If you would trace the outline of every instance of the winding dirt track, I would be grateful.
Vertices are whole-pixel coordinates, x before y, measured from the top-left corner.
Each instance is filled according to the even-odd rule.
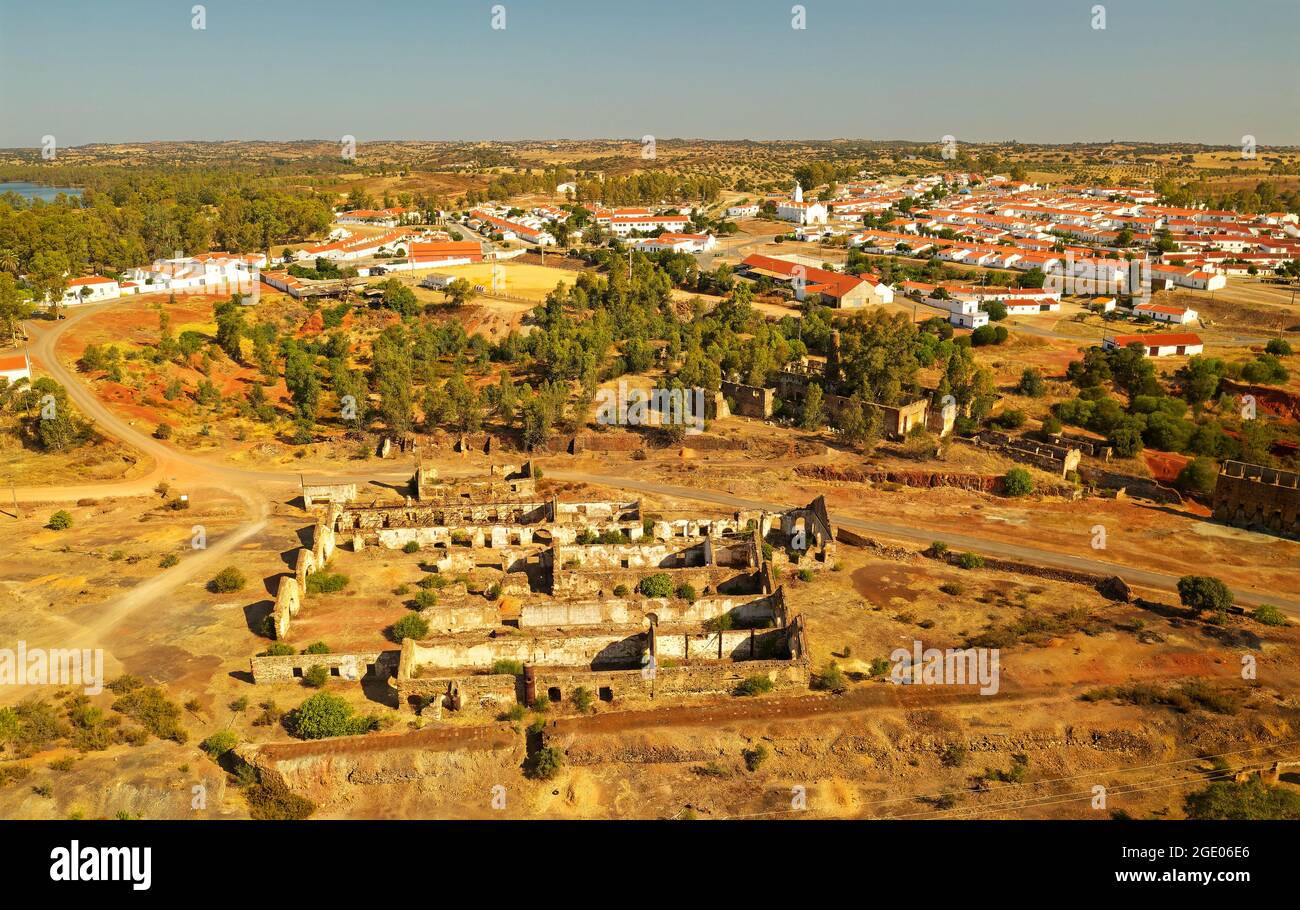
[[[90,632],[103,631],[131,611],[160,598],[202,572],[210,571],[222,558],[265,527],[270,508],[268,490],[298,487],[298,473],[262,472],[221,465],[179,451],[141,431],[108,409],[57,356],[57,342],[68,330],[93,313],[119,303],[82,307],[64,321],[29,323],[29,332],[36,338],[30,353],[49,375],[64,386],[73,402],[102,432],[154,459],[154,469],[144,477],[112,483],[16,488],[19,502],[62,502],[76,499],[149,494],[160,480],[189,490],[218,489],[239,497],[247,509],[247,522],[210,545],[206,552],[183,562],[184,571],[169,571],[112,601]],[[1072,555],[987,537],[950,531],[938,533],[898,523],[836,514],[835,521],[855,530],[911,544],[942,540],[953,548],[1050,567],[1121,576],[1130,584],[1163,591],[1175,591],[1178,575],[1147,568],[1131,567],[1096,558]],[[739,508],[784,509],[793,504],[744,499],[721,491],[676,486],[632,478],[550,469],[548,477]],[[1300,618],[1300,599],[1293,593],[1234,587],[1233,593],[1241,604],[1269,603]],[[329,475],[335,481],[405,480],[411,476],[414,466],[398,471],[357,475]],[[1157,566],[1160,554],[1152,553],[1151,563]]]

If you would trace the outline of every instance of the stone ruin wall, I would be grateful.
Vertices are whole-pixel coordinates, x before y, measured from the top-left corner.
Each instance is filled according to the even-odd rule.
[[[1217,478],[1213,499],[1213,515],[1216,520],[1239,527],[1261,530],[1285,536],[1300,537],[1300,474],[1234,461],[1226,461],[1223,465]]]

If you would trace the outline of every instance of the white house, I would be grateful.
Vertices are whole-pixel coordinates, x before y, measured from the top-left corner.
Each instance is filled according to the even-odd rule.
[[[753,203],[729,207],[726,211],[726,217],[733,218],[756,217],[760,210],[759,204]]]
[[[1193,333],[1148,333],[1111,336],[1103,339],[1103,347],[1108,350],[1122,349],[1134,343],[1143,345],[1147,355],[1153,357],[1193,355],[1201,354],[1204,348],[1203,343],[1199,336]]]
[[[96,302],[118,298],[122,292],[119,283],[115,280],[99,276],[89,276],[70,280],[63,293],[61,303],[65,305]]]
[[[24,379],[31,381],[31,367],[30,360],[26,353],[0,354],[0,379],[7,379],[10,385]]]
[[[1191,323],[1197,319],[1198,313],[1194,309],[1172,305],[1149,302],[1144,302],[1133,307],[1134,316],[1147,316],[1155,321],[1183,325]]]
[[[609,229],[615,236],[624,237],[635,231],[657,231],[673,233],[683,233],[689,222],[689,218],[684,215],[614,215],[609,218]]]
[[[709,234],[677,234],[665,232],[656,238],[648,238],[637,242],[637,248],[645,252],[657,252],[668,250],[678,252],[695,253],[711,251],[717,246],[716,238]]]

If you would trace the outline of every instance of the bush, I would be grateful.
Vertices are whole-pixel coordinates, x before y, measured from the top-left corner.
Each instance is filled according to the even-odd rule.
[[[736,694],[740,696],[751,696],[768,693],[773,690],[773,685],[772,681],[768,676],[756,675],[748,677],[739,684],[736,689]]]
[[[594,697],[589,689],[580,686],[574,690],[571,697],[575,708],[579,713],[585,714],[590,712],[594,703]]]
[[[1032,492],[1034,488],[1034,481],[1028,470],[1018,467],[1010,469],[1003,478],[1003,488],[1006,496],[1015,497],[1026,495]]]
[[[683,583],[676,588],[676,596],[681,599],[692,602],[696,600],[697,595],[694,587],[689,584]]]
[[[968,755],[968,751],[966,747],[958,744],[951,744],[943,752],[940,759],[942,764],[946,767],[961,767],[965,762]]]
[[[1233,603],[1233,594],[1222,581],[1214,577],[1189,575],[1180,578],[1177,587],[1181,602],[1185,607],[1198,612],[1207,612],[1224,615]]]
[[[242,590],[246,583],[246,578],[240,570],[232,566],[224,569],[209,582],[208,589],[214,593],[232,593]]]
[[[366,716],[355,716],[351,707],[342,697],[321,691],[305,700],[293,714],[291,721],[291,727],[295,735],[304,739],[316,739],[364,733],[374,728],[377,718]]]
[[[390,628],[390,632],[394,641],[400,643],[406,638],[419,639],[426,637],[429,631],[429,624],[424,618],[412,612],[400,618]]]
[[[806,583],[812,582],[814,580],[815,576],[812,570],[808,568],[802,568],[795,574],[799,581]]]
[[[286,643],[277,641],[268,646],[269,647],[262,652],[257,656],[287,656],[295,653],[295,649]]]
[[[165,440],[170,439],[173,435],[173,429],[168,423],[159,423],[153,434],[154,437],[161,440]]]
[[[303,676],[303,684],[312,688],[323,688],[328,682],[330,675],[329,669],[323,664],[316,664],[306,671]]]
[[[942,541],[933,541],[929,548],[929,553],[935,557],[943,557],[948,553],[949,549],[948,545]]]
[[[238,737],[232,730],[222,730],[208,737],[200,743],[200,748],[214,759],[219,758],[234,749],[238,744]]]
[[[179,563],[179,557],[174,554],[167,554],[160,560],[159,565],[160,568],[168,568],[173,567]]]
[[[672,578],[667,573],[656,573],[642,579],[638,585],[639,592],[645,597],[666,598],[672,595]]]
[[[402,548],[405,553],[410,554],[417,553],[420,549],[420,544],[416,541],[412,540],[407,542]]]
[[[964,591],[963,585],[953,582],[945,582],[938,587],[940,591],[951,596],[960,596]]]
[[[59,510],[52,514],[47,523],[46,528],[58,531],[69,529],[73,523],[72,515],[64,510]]]
[[[1283,787],[1267,785],[1257,777],[1246,781],[1215,781],[1203,790],[1188,794],[1184,801],[1184,809],[1189,819],[1233,820],[1300,820],[1300,794]]]
[[[969,570],[982,568],[984,564],[984,558],[976,554],[968,552],[964,552],[957,557],[956,563],[959,567]]]
[[[613,596],[618,597],[624,597],[629,594],[629,590],[626,585],[618,584],[613,588]]]
[[[1199,456],[1186,464],[1181,470],[1176,479],[1175,484],[1182,492],[1207,495],[1213,492],[1217,481],[1217,469],[1213,460],[1204,456]]]
[[[415,596],[412,602],[417,610],[421,610],[431,608],[437,605],[439,601],[438,595],[433,590],[420,590]]]
[[[559,772],[563,764],[564,756],[560,750],[554,747],[547,746],[537,750],[525,760],[524,767],[525,775],[531,779],[548,781],[553,779]]]
[[[1290,356],[1293,352],[1292,346],[1287,340],[1279,338],[1275,338],[1269,340],[1265,348],[1266,353],[1277,357]]]
[[[1029,367],[1023,371],[1016,390],[1020,394],[1028,397],[1039,398],[1046,394],[1047,387],[1040,371],[1035,368]]]
[[[112,709],[132,718],[151,733],[161,739],[167,739],[182,744],[188,741],[188,733],[180,726],[181,708],[168,699],[163,691],[156,687],[141,687],[113,701]]]
[[[330,573],[322,570],[308,574],[306,580],[307,593],[314,594],[322,594],[335,593],[342,590],[347,586],[349,579],[346,575]]]
[[[495,675],[511,675],[518,676],[524,674],[524,667],[521,661],[505,659],[498,659],[492,664],[490,672]]]
[[[301,654],[308,655],[322,655],[332,653],[330,647],[322,641],[317,641],[302,650]]]
[[[813,687],[817,689],[835,692],[840,692],[847,688],[847,681],[842,671],[834,661],[829,661],[821,672],[813,678]]]
[[[1290,624],[1288,620],[1282,612],[1276,607],[1269,605],[1261,605],[1252,612],[1252,618],[1261,623],[1271,626],[1286,626]]]
[[[754,772],[765,762],[768,757],[768,751],[764,745],[760,743],[751,749],[749,748],[742,750],[742,757],[748,771]]]

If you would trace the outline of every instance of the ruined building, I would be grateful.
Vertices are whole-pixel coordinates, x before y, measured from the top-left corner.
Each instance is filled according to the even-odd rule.
[[[1224,461],[1217,479],[1213,499],[1213,515],[1215,519],[1235,526],[1300,538],[1300,474],[1234,461]]]

